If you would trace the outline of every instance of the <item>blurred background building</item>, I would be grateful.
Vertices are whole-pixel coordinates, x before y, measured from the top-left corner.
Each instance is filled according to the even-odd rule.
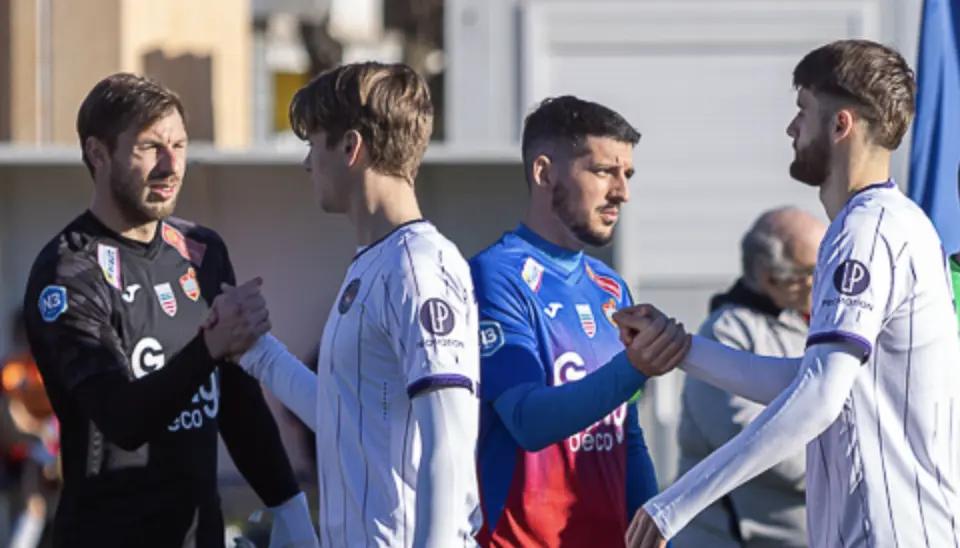
[[[425,214],[469,256],[515,225],[526,201],[518,144],[523,115],[545,96],[570,93],[607,104],[624,114],[644,135],[634,154],[637,172],[614,245],[595,252],[622,272],[638,300],[653,301],[694,329],[706,315],[708,298],[738,274],[738,239],[761,210],[791,203],[822,215],[815,191],[789,179],[790,143],[783,131],[795,111],[792,69],[806,51],[837,38],[866,37],[895,46],[912,62],[916,59],[922,0],[309,0],[168,0],[0,0],[0,167],[0,334],[10,330],[2,323],[20,303],[30,264],[42,245],[88,203],[91,185],[81,163],[74,127],[78,104],[96,81],[115,71],[135,71],[156,77],[182,94],[187,107],[191,163],[177,213],[218,229],[229,244],[240,278],[263,274],[276,332],[301,357],[311,354],[356,241],[345,219],[319,212],[300,164],[306,149],[288,132],[287,104],[294,91],[317,72],[343,62],[371,59],[408,62],[428,78],[437,108],[434,140],[417,185]],[[680,375],[651,382],[643,406],[643,423],[663,482],[675,474]],[[908,138],[895,158],[895,177],[902,186],[908,184]],[[0,356],[12,342],[0,337]]]

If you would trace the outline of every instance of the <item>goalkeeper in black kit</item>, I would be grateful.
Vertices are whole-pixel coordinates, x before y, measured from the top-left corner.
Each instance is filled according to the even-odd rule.
[[[224,527],[217,487],[217,435],[219,431],[239,470],[273,513],[272,546],[317,546],[310,516],[258,383],[224,358],[242,353],[270,326],[268,316],[207,322],[208,309],[227,285],[232,306],[260,306],[259,279],[234,288],[234,275],[224,242],[211,230],[171,217],[185,172],[187,140],[181,103],[177,95],[152,80],[129,74],[115,74],[96,84],[81,106],[77,124],[84,162],[95,180],[92,204],[44,247],[31,270],[25,300],[29,340],[61,427],[64,487],[54,523],[54,545],[76,547],[224,547]]]

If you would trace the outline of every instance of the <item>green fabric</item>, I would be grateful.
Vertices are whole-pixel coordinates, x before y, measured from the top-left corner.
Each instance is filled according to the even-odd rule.
[[[950,268],[952,277],[954,292],[954,301],[956,309],[958,324],[958,333],[960,333],[960,260],[960,253],[950,258]]]

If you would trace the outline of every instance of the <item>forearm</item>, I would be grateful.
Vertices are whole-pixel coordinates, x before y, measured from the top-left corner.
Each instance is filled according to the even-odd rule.
[[[261,382],[288,408],[313,431],[316,431],[317,389],[316,375],[286,349],[284,345],[272,335],[268,333],[260,338],[255,345],[240,358],[239,364],[248,373]]]
[[[258,382],[246,375],[235,364],[224,364],[221,368],[221,405],[219,423],[222,438],[239,471],[267,506],[276,506],[288,500],[300,491],[281,439],[277,425],[265,400]]]
[[[477,402],[469,391],[459,388],[442,388],[421,395],[413,399],[413,410],[419,429],[422,447],[416,486],[416,517],[413,544],[415,548],[428,547],[442,548],[462,543],[463,539],[459,538],[459,520],[452,518],[463,504],[465,494],[470,487],[474,477],[462,463],[473,463],[476,442]]]
[[[624,353],[620,353],[599,369],[579,380],[558,386],[545,386],[535,383],[520,384],[505,391],[494,401],[494,406],[501,419],[519,445],[528,451],[536,451],[579,432],[608,414],[617,407],[632,397],[644,384],[646,377],[633,369]]]
[[[163,367],[140,379],[132,380],[117,372],[106,373],[92,377],[80,383],[75,389],[76,397],[80,405],[109,441],[126,450],[133,450],[147,441],[152,436],[162,431],[189,402],[202,383],[210,377],[216,363],[211,357],[204,341],[202,334],[198,334],[179,352],[168,360]]]
[[[789,386],[796,376],[801,360],[797,358],[786,358],[766,357],[743,351],[732,349],[713,341],[700,336],[694,336],[690,351],[680,366],[687,374],[723,390],[763,404],[768,404]]]
[[[636,406],[631,406],[627,418],[627,455],[626,478],[626,497],[628,516],[632,516],[641,505],[657,494],[659,490],[653,462],[643,438],[643,433],[639,426]]]
[[[830,425],[839,414],[860,370],[860,361],[854,352],[844,346],[835,344],[812,348],[804,357],[800,372],[789,387],[779,396],[743,431],[688,472],[669,488],[643,505],[665,538],[671,538],[698,513],[720,497],[801,449]]]

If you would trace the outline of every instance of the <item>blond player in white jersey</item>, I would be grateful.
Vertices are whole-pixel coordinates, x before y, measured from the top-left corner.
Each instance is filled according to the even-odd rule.
[[[309,142],[310,150],[305,162],[324,211],[347,214],[356,231],[360,247],[350,266],[323,330],[316,376],[290,354],[278,340],[268,334],[239,360],[242,367],[261,381],[317,434],[320,543],[325,546],[438,547],[472,546],[480,521],[474,460],[479,408],[476,395],[479,366],[477,309],[468,265],[455,246],[422,218],[414,191],[414,180],[432,129],[432,106],[425,82],[409,66],[366,63],[341,66],[318,76],[295,95],[289,112],[294,133]]]
[[[960,547],[960,347],[955,332],[950,285],[943,250],[929,219],[889,179],[890,154],[897,148],[913,116],[915,85],[912,71],[897,52],[873,42],[850,40],[831,43],[809,53],[793,71],[799,111],[787,129],[796,153],[790,169],[792,177],[817,188],[831,223],[819,252],[813,290],[814,300],[807,350],[802,359],[764,358],[729,349],[697,337],[681,367],[691,375],[769,406],[743,431],[638,510],[626,538],[629,546],[661,546],[707,505],[805,445],[807,453],[808,544],[816,548],[859,546],[897,546]],[[629,311],[619,316],[624,340],[633,345],[633,336],[649,319]]]

